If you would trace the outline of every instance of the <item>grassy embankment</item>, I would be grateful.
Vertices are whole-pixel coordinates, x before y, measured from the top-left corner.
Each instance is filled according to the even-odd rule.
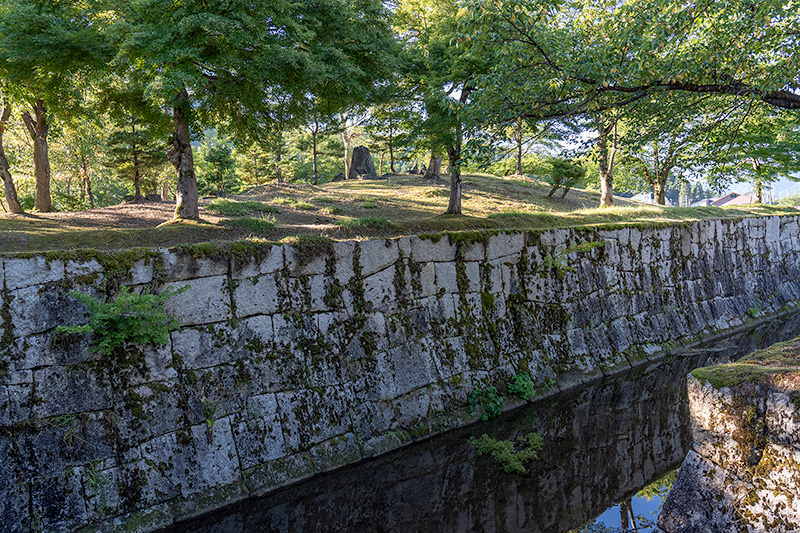
[[[113,249],[133,247],[159,247],[198,242],[232,240],[250,237],[276,241],[296,235],[313,234],[339,239],[470,230],[512,229],[537,229],[558,227],[615,224],[654,224],[710,218],[728,218],[797,212],[793,209],[764,206],[729,208],[668,208],[648,205],[616,198],[614,208],[600,209],[598,193],[573,189],[565,199],[547,197],[549,185],[526,176],[500,178],[488,175],[464,175],[463,216],[443,215],[448,202],[449,188],[432,184],[414,176],[397,175],[385,180],[337,182],[315,187],[307,184],[274,184],[259,186],[239,196],[201,201],[201,220],[168,224],[173,208],[168,204],[149,204],[150,217],[130,223],[121,228],[108,223],[98,224],[92,214],[104,211],[16,216],[0,214],[0,253],[82,248]],[[125,213],[126,205],[106,209]]]
[[[757,351],[741,358],[733,363],[711,366],[696,369],[690,373],[701,382],[709,382],[714,388],[719,389],[747,384],[768,383],[785,385],[797,383],[800,378],[800,337],[792,340],[775,344],[763,350]]]

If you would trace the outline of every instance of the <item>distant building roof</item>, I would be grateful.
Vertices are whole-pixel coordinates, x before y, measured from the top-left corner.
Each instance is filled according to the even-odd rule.
[[[741,197],[746,196],[736,192],[732,192],[720,197],[712,200],[709,205],[714,206],[722,206],[727,205]],[[743,202],[737,202],[736,206],[745,203],[750,203],[748,194],[747,201]]]

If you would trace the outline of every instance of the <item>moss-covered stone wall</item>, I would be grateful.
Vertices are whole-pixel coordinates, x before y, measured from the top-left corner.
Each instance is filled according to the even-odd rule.
[[[688,378],[689,399],[692,424],[692,445],[659,517],[661,532],[674,533],[699,531],[792,532],[800,529],[800,336],[792,341],[778,344],[745,357],[735,363],[697,369]]]
[[[681,343],[702,339],[786,309],[800,299],[800,246],[798,217],[768,217],[644,228],[560,229],[537,232],[466,233],[331,243],[320,239],[299,240],[296,244],[241,243],[107,253],[87,251],[0,257],[0,480],[0,531],[122,528],[144,531],[265,491],[478,419],[483,409],[469,409],[472,392],[496,386],[502,396],[511,377],[528,372],[538,388],[556,391],[663,356]],[[110,299],[125,285],[135,291],[162,291],[167,287],[190,287],[166,303],[180,324],[167,345],[135,348],[123,361],[90,352],[90,337],[54,335],[56,326],[84,323],[87,310],[67,292],[75,290]],[[504,410],[520,404],[507,397]]]

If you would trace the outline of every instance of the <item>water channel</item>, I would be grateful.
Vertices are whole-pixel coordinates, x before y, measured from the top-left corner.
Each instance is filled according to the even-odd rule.
[[[169,528],[169,532],[243,533],[312,531],[395,532],[607,532],[624,530],[650,532],[674,473],[688,450],[690,435],[685,377],[692,368],[732,360],[755,350],[800,334],[800,314],[795,314],[687,353],[569,390],[507,413],[489,422],[482,422],[422,441],[388,454],[352,465]],[[505,473],[490,456],[478,456],[468,437],[487,434],[497,439],[516,439],[533,431],[542,432],[544,443],[539,459],[526,464],[528,475]]]

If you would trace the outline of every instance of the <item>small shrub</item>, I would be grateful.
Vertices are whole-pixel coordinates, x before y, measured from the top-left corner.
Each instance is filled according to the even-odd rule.
[[[508,392],[524,400],[528,400],[534,397],[537,393],[533,380],[529,374],[516,374],[511,380],[508,386]]]
[[[249,230],[254,233],[265,233],[275,228],[275,224],[273,220],[261,217],[262,218],[251,217],[240,217],[225,221],[227,225],[233,226]]]
[[[391,224],[387,219],[379,217],[361,217],[359,218],[350,218],[337,221],[337,224],[344,229],[348,230],[369,229],[378,229],[383,230],[391,228]]]
[[[103,302],[89,295],[72,291],[68,295],[81,301],[86,305],[90,313],[89,323],[79,326],[60,326],[55,329],[56,334],[97,333],[90,346],[91,350],[106,355],[113,355],[126,344],[140,345],[155,344],[167,344],[170,332],[177,327],[177,322],[167,316],[163,305],[170,297],[188,290],[187,286],[177,290],[168,288],[160,294],[138,294],[130,292],[127,287],[123,287],[113,301]]]
[[[515,441],[495,439],[484,434],[479,438],[472,437],[468,440],[476,449],[477,455],[490,455],[507,473],[527,474],[528,472],[524,464],[539,457],[539,453],[543,447],[543,439],[541,433],[533,432],[519,438]]]
[[[755,318],[759,315],[760,311],[760,309],[757,305],[756,307],[748,308],[746,312],[750,317]]]
[[[474,412],[479,406],[482,412],[481,420],[486,421],[500,415],[503,403],[503,399],[498,393],[496,387],[490,386],[483,389],[476,389],[472,391],[469,400],[471,411]]]

